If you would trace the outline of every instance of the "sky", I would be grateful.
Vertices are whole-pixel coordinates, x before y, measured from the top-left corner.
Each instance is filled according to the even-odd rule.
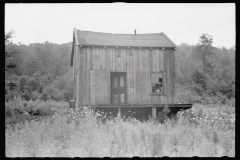
[[[134,30],[136,30],[137,34],[152,33],[159,33],[163,32],[176,44],[187,43],[191,45],[195,45],[199,42],[199,38],[203,32],[213,36],[213,47],[224,47],[229,48],[235,46],[236,36],[236,11],[234,3],[153,3],[142,3],[138,4],[120,3],[112,3],[96,4],[82,3],[70,4],[66,3],[60,4],[43,3],[35,4],[10,4],[5,4],[5,34],[12,29],[16,32],[12,40],[15,44],[21,43],[27,45],[33,43],[43,43],[46,41],[59,44],[72,42],[73,36],[73,29],[75,28],[80,30],[111,33],[134,34]]]

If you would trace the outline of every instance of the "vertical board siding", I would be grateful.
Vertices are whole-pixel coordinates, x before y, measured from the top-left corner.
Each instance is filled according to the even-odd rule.
[[[122,68],[123,72],[127,72],[127,59],[126,55],[127,53],[127,49],[126,48],[122,48],[122,65],[123,67]]]
[[[86,51],[87,57],[87,104],[90,104],[90,63],[91,65],[90,61],[91,62],[90,58],[91,52],[91,50],[88,46]]]
[[[76,97],[76,84],[77,84],[76,80],[77,80],[76,76],[75,72],[76,74],[76,63],[77,59],[76,58],[76,53],[74,49],[74,55],[73,59],[74,57],[73,62],[73,78],[74,82],[73,95],[74,100]],[[74,45],[75,47],[75,42]]]
[[[86,52],[86,47],[82,47],[81,51],[82,57],[82,64],[83,62],[82,66],[83,70],[82,68],[82,75],[81,79],[82,83],[81,85],[82,85],[80,92],[83,92],[81,93],[82,97],[82,105],[85,105],[86,103],[86,97],[87,99],[86,92],[86,84],[85,84],[87,80],[86,77],[87,68],[86,67],[86,57],[85,50]]]
[[[97,51],[99,55],[99,59],[100,69],[98,70],[103,70],[103,66],[102,61],[103,57],[102,56],[102,48],[98,47],[97,46]]]
[[[79,76],[80,72],[79,71],[80,66],[78,65],[80,65],[79,60],[80,56],[79,51],[80,51],[78,46],[76,46],[75,51],[75,56],[76,54],[75,59],[76,60],[75,67],[75,74],[74,78],[75,76],[75,80],[76,86],[75,84],[76,88],[75,90],[76,92],[76,106],[79,106],[79,87],[80,89],[79,83],[79,79],[80,81]]]
[[[131,91],[130,80],[130,75],[129,77],[130,73],[129,58],[129,51],[130,50],[126,49],[126,65],[127,79],[127,89],[128,103],[131,104],[131,93],[130,95]]]
[[[80,54],[79,58],[80,56],[79,60],[80,64],[79,77],[78,76],[79,80],[79,96],[78,94],[79,100],[79,102],[82,106],[83,96],[83,91],[82,93],[83,87],[83,57],[82,46],[79,51],[79,56]]]
[[[143,67],[142,56],[142,49],[138,49],[139,61],[136,62],[140,62],[137,64],[139,65],[138,70],[138,75],[139,73],[138,77],[137,82],[138,80],[139,94],[138,98],[139,104],[142,104],[142,93],[143,93],[142,89],[142,85],[143,79],[142,78],[143,72],[142,65]]]
[[[108,71],[109,71],[109,59],[110,61],[109,54],[109,48],[105,48],[105,70]]]
[[[107,99],[108,104],[111,104],[111,89],[110,76],[110,72],[106,72],[107,78],[107,92],[108,93],[107,96],[108,94]]]
[[[105,63],[106,50],[104,47],[101,48],[102,52],[102,61],[103,71],[105,71],[106,61]]]
[[[99,90],[98,85],[99,87],[98,83],[99,75],[98,77],[99,73],[98,75],[99,71],[97,69],[95,72],[95,103],[96,105],[99,104]]]
[[[150,104],[150,97],[151,99],[150,90],[150,68],[149,59],[150,51],[149,49],[145,49],[145,53],[144,51],[145,56],[146,70],[146,83],[145,81],[146,85],[146,100],[147,98],[146,103],[146,104]]]
[[[135,61],[135,68],[136,70],[135,75],[135,79],[136,87],[135,85],[136,89],[136,98],[135,96],[136,100],[136,103],[139,104],[140,104],[141,93],[140,86],[141,85],[140,82],[140,73],[138,72],[142,71],[140,69],[140,61],[139,50],[135,48],[134,50],[135,58],[136,56]]]
[[[175,77],[176,79],[175,74],[176,69],[175,66],[175,50],[171,51],[173,52],[172,55],[172,83],[173,89],[172,93],[173,91],[172,95],[172,99],[174,100],[172,102],[174,105],[175,101]]]
[[[99,53],[97,48],[95,47],[93,47],[93,48],[95,55],[95,70],[99,71],[100,70],[99,57]]]
[[[153,49],[155,50],[155,58],[154,56],[155,62],[154,67],[156,72],[159,72],[159,51],[161,50],[157,49]]]
[[[116,48],[113,48],[112,51],[112,55],[113,67],[113,71],[117,71],[116,67],[117,69],[116,64]]]
[[[174,103],[174,96],[175,92],[174,88],[175,74],[175,53],[173,49],[166,49],[164,50],[156,48],[142,48],[142,49],[135,47],[126,48],[122,47],[98,47],[82,47],[74,50],[80,54],[74,53],[74,65],[73,69],[75,75],[78,71],[75,84],[77,84],[74,92],[75,96],[78,100],[75,102],[84,105],[111,104],[111,99],[110,72],[127,72],[127,89],[128,103],[131,104],[163,104],[167,103],[166,95],[169,103]],[[164,96],[156,96],[151,95],[152,90],[150,73],[154,71],[158,72],[163,70]]]
[[[116,50],[116,69],[117,71],[121,71],[121,50],[122,49],[118,48]]]
[[[90,70],[90,105],[95,105],[95,71],[94,70]]]
[[[163,71],[163,50],[161,49],[159,53],[159,71]]]
[[[133,80],[134,82],[133,73],[133,56],[132,49],[129,48],[128,50],[129,52],[129,65],[130,69],[129,67],[130,73],[129,72],[130,84],[130,96],[131,94],[130,99],[131,97],[130,103],[132,104],[135,102],[133,101],[134,95],[134,85]]]
[[[104,88],[103,78],[104,74],[103,76],[103,71],[101,70],[100,69],[99,73],[98,77],[99,76],[98,82],[99,90],[99,99],[98,97],[99,101],[99,104],[103,104],[104,100],[103,97],[104,99],[103,95],[104,97],[103,92],[104,92],[103,88]]]
[[[112,58],[112,48],[110,47],[108,48],[109,52],[109,70],[110,72],[113,71]]]
[[[157,54],[157,49],[153,49],[153,71],[155,72],[159,71],[157,69],[157,61],[158,61],[157,57],[158,53]]]

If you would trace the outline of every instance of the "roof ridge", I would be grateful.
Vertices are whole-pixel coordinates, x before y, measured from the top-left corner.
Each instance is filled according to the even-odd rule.
[[[107,34],[120,35],[135,35],[133,32],[133,34],[119,33],[113,33],[103,32],[89,31],[82,30],[76,29],[77,31],[84,32],[97,33],[103,34]],[[163,32],[159,33],[147,33],[135,34],[138,35],[151,35],[158,34],[162,34]]]
[[[76,28],[75,32],[76,30],[77,35],[74,37],[78,39],[79,46],[80,45],[90,45],[117,46],[126,46],[153,47],[176,47],[175,43],[168,38],[163,32],[159,33],[153,33],[133,34],[127,34],[115,33],[117,34],[100,32],[89,31],[77,30]]]

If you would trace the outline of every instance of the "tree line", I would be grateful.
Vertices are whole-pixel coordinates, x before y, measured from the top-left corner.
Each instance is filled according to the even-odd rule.
[[[57,100],[68,100],[72,99],[73,93],[73,86],[72,69],[70,65],[71,52],[72,42],[61,44],[56,44],[47,42],[41,43],[33,43],[28,45],[20,44],[13,44],[11,41],[14,31],[13,30],[5,34],[5,100],[8,101],[15,97],[20,97],[26,100],[33,100],[37,99],[46,100],[50,99]],[[177,49],[175,54],[176,60],[176,75],[177,101],[184,103],[200,103],[210,97],[215,98],[215,101],[221,101],[222,104],[226,101],[235,97],[235,47],[229,48],[217,48],[212,46],[213,41],[213,37],[207,34],[202,34],[199,38],[199,43],[195,45],[190,45],[186,43],[177,46]]]

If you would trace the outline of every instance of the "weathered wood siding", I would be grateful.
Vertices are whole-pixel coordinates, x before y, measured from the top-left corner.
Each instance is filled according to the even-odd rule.
[[[169,104],[174,103],[174,93],[175,63],[175,52],[173,48],[169,49],[153,48],[154,49],[149,48],[123,47],[89,47],[85,46],[81,47],[76,46],[75,51],[79,53],[79,56],[75,56],[78,62],[78,63],[74,61],[75,68],[79,68],[77,85],[79,85],[76,93],[77,103],[83,105],[111,104],[110,72],[127,72],[127,80],[128,104],[164,104],[168,102]],[[163,79],[165,95],[163,96],[155,95],[151,95],[151,73],[152,71],[156,72],[163,71]]]

